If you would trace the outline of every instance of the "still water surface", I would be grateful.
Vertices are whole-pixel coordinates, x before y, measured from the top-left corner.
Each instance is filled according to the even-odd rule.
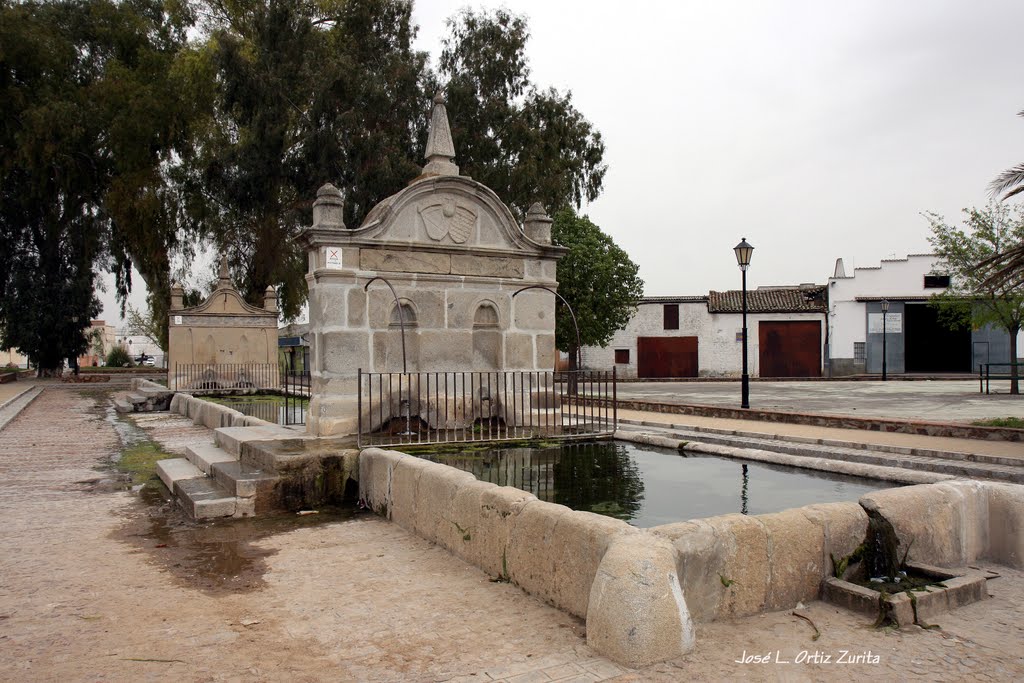
[[[621,442],[601,442],[585,444],[567,444],[551,448],[515,448],[424,456],[473,473],[480,480],[519,488],[535,494],[539,499],[618,518],[641,528],[730,513],[762,514],[810,504],[854,500],[868,492],[891,487],[893,483],[804,469],[703,455],[683,454],[672,450]]]

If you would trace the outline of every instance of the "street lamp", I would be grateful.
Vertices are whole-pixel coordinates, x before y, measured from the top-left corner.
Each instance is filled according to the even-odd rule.
[[[887,343],[887,313],[889,309],[890,303],[887,299],[883,299],[880,303],[881,310],[883,315],[883,338],[882,361],[882,381],[887,381]]]
[[[734,249],[738,264],[742,272],[742,375],[741,379],[742,389],[742,397],[741,408],[749,409],[749,390],[747,328],[747,306],[746,273],[751,261],[753,248],[743,237],[741,242]]]

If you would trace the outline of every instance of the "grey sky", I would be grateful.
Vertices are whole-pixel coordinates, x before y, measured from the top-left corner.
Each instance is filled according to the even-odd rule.
[[[985,204],[987,183],[1000,171],[1024,160],[1024,120],[1014,114],[1024,108],[1024,86],[1020,74],[1020,29],[1024,24],[1024,1],[954,2],[892,0],[873,2],[695,0],[680,2],[611,2],[512,0],[471,4],[505,8],[529,16],[532,38],[527,50],[536,83],[572,91],[576,105],[604,135],[609,170],[602,196],[584,210],[638,262],[648,295],[691,294],[740,286],[732,248],[744,235],[755,248],[749,279],[751,285],[825,281],[837,257],[844,257],[848,265],[876,265],[880,258],[927,250],[927,223],[919,214],[930,209],[955,220],[963,207]],[[446,19],[467,3],[458,1],[418,0],[415,15],[421,27],[420,47],[437,55]]]
[[[474,8],[504,6],[529,18],[532,37],[527,49],[535,83],[572,91],[576,106],[604,135],[609,169],[601,198],[583,209],[638,262],[648,295],[692,294],[739,287],[740,276],[731,249],[744,236],[755,248],[749,279],[750,286],[826,281],[838,256],[850,266],[876,265],[880,259],[928,250],[926,221],[919,214],[930,209],[956,221],[962,208],[987,202],[986,185],[997,173],[1024,160],[1024,93],[1020,70],[1020,29],[1024,24],[1024,3],[1019,0],[756,1],[608,2],[589,0],[488,0],[468,4]],[[464,0],[417,0],[413,17],[420,27],[418,47],[431,53],[435,64],[447,19],[467,4]],[[107,320],[118,318],[108,303]]]

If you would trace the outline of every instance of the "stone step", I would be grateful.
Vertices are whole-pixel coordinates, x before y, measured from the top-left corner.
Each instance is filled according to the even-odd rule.
[[[147,402],[149,397],[144,395],[140,393],[131,393],[126,397],[127,401],[133,405],[138,406]]]
[[[198,468],[186,458],[174,458],[156,461],[156,470],[158,475],[168,489],[172,494],[176,494],[176,486],[178,482],[198,478],[205,478],[204,472]]]
[[[126,401],[117,398],[114,402],[114,407],[116,412],[122,414],[132,413],[135,412],[134,406]]]
[[[814,445],[771,438],[760,438],[749,436],[730,436],[703,431],[681,430],[666,430],[673,438],[740,448],[750,448],[799,456],[812,457],[938,473],[964,477],[993,479],[1015,483],[1024,483],[1024,462],[1016,461],[1020,464],[997,464],[960,459],[950,454],[937,451],[927,451],[928,455],[918,455],[848,447]],[[1015,462],[1010,459],[998,459],[1004,461]]]
[[[187,446],[185,450],[187,459],[206,474],[211,476],[212,466],[216,464],[232,462],[237,462],[238,458],[224,450],[213,444],[199,444]]]
[[[195,519],[206,519],[222,517],[242,517],[253,516],[255,509],[255,499],[238,499],[212,479],[205,477],[177,481],[175,492],[178,501],[189,515]]]
[[[262,494],[268,498],[272,495],[274,487],[279,480],[277,475],[266,473],[261,470],[243,464],[237,461],[215,463],[212,467],[212,475],[218,483],[230,493],[240,498],[252,498]]]
[[[242,443],[250,441],[263,441],[297,437],[297,432],[281,427],[269,425],[265,426],[245,427],[223,427],[215,429],[215,443],[222,449],[236,457],[240,456]]]

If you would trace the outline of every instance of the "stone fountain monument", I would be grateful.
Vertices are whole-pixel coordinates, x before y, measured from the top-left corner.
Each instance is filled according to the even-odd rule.
[[[538,203],[532,206],[522,227],[494,191],[459,172],[444,100],[440,95],[434,97],[423,172],[403,189],[375,206],[357,229],[344,225],[342,193],[330,183],[319,188],[313,210],[313,224],[296,237],[308,253],[309,314],[311,338],[311,398],[307,415],[307,432],[318,437],[355,434],[358,422],[358,372],[551,371],[556,358],[554,294],[539,288],[513,295],[524,288],[536,285],[556,288],[556,263],[565,250],[551,243],[551,220]],[[427,408],[412,406],[412,410],[422,416]],[[367,287],[376,277],[387,280]]]

